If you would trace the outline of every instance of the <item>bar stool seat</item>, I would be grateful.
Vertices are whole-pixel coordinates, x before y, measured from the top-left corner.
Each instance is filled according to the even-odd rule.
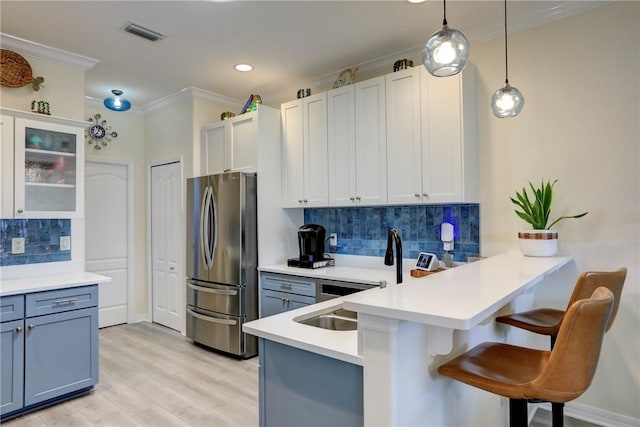
[[[590,385],[596,370],[604,335],[614,304],[613,292],[604,287],[600,287],[587,299],[578,300],[568,308],[557,336],[557,343],[552,351],[532,349],[501,343],[484,343],[448,362],[438,368],[438,373],[442,375],[481,389],[510,399],[509,419],[511,427],[523,427],[528,425],[527,408],[527,399],[548,401],[554,404],[562,403],[575,399],[584,393]],[[562,416],[562,406],[558,414]]]
[[[592,271],[584,272],[579,276],[569,301],[567,307],[571,306],[576,300],[588,298],[599,287],[606,287],[613,293],[614,299],[614,303],[613,310],[606,328],[606,332],[611,328],[616,316],[623,287],[627,273],[627,269],[623,267],[615,271],[609,272],[604,272]],[[565,311],[548,308],[541,308],[523,312],[497,317],[496,321],[500,323],[506,324],[538,334],[547,335],[551,337],[551,348],[552,348],[564,317]]]

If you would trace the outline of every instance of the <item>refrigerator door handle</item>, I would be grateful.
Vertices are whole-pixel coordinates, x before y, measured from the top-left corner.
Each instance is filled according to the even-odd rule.
[[[234,296],[238,294],[238,290],[225,290],[219,289],[200,286],[195,285],[191,283],[186,284],[188,287],[197,291],[209,293],[213,294],[230,296]]]
[[[218,232],[217,227],[218,214],[217,207],[214,194],[212,187],[208,187],[210,188],[209,195],[210,202],[209,207],[210,214],[209,239],[209,249],[210,263],[208,267],[210,270],[213,265],[216,250],[217,246],[217,236]]]
[[[215,323],[232,326],[237,324],[237,320],[224,319],[220,319],[202,315],[193,311],[193,310],[187,308],[187,313],[192,316],[201,320],[213,323]]]
[[[210,186],[205,187],[205,188],[201,203],[199,220],[200,220],[199,228],[200,232],[199,238],[200,242],[200,252],[202,256],[204,265],[207,270],[209,267],[209,262],[208,249],[209,249],[207,237],[208,233],[207,227],[208,223],[206,216],[208,211],[208,193]]]

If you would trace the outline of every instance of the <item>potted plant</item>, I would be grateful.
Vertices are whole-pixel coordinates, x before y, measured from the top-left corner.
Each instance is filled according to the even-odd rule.
[[[525,187],[523,187],[522,192],[516,192],[515,198],[511,197],[510,200],[522,210],[514,210],[520,218],[532,226],[532,230],[523,230],[518,233],[520,250],[525,256],[553,256],[557,251],[558,233],[552,227],[564,219],[573,218],[579,218],[584,216],[589,212],[584,212],[580,214],[568,216],[562,216],[550,222],[550,216],[553,192],[553,188],[558,179],[552,182],[542,180],[540,185],[537,189],[530,181],[529,185],[532,192],[532,198],[530,198]]]

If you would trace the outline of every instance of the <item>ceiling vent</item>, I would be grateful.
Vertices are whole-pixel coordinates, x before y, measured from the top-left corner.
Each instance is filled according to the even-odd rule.
[[[137,36],[154,42],[162,39],[166,36],[162,34],[134,23],[130,23],[123,29],[127,32]]]

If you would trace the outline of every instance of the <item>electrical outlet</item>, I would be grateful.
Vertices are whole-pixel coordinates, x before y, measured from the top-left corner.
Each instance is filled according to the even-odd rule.
[[[21,254],[25,253],[25,238],[12,238],[11,241],[11,253],[14,254]]]
[[[330,233],[329,238],[329,245],[333,247],[337,246],[337,233]]]
[[[60,236],[59,247],[60,251],[66,251],[70,250],[70,236]]]

